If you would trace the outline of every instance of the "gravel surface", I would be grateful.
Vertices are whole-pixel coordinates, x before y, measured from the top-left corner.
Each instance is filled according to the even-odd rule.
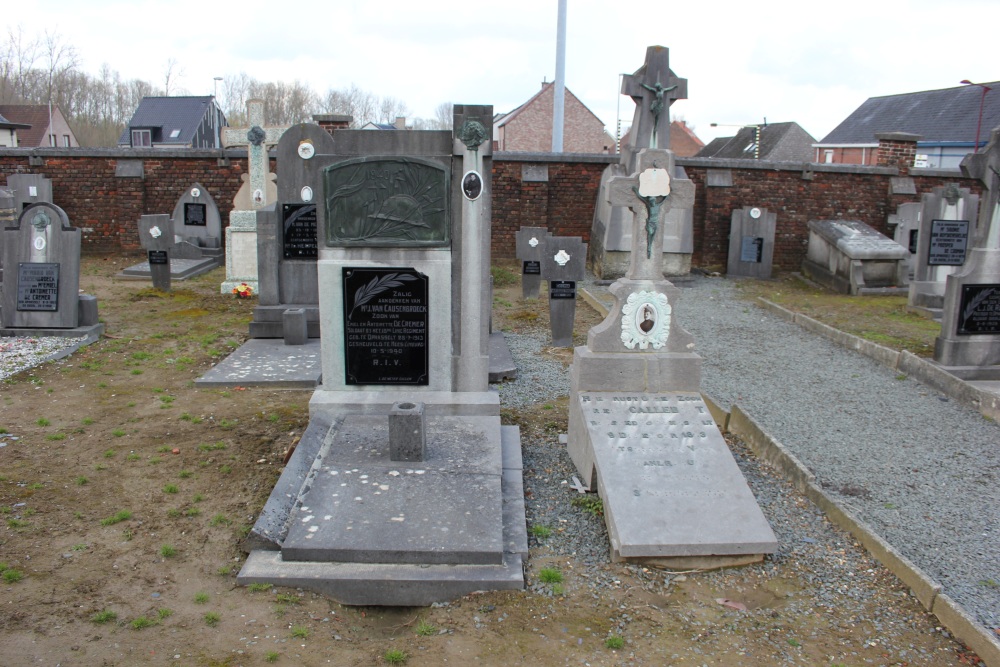
[[[0,381],[21,371],[32,367],[49,360],[60,358],[69,354],[79,347],[82,339],[62,337],[0,337]]]

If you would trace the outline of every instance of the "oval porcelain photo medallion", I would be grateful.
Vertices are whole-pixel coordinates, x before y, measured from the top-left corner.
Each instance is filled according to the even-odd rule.
[[[621,339],[626,348],[643,350],[648,348],[659,349],[665,346],[669,334],[670,320],[672,309],[665,295],[657,292],[641,291],[631,293],[622,309],[621,328]]]
[[[463,176],[462,183],[462,190],[465,197],[471,201],[478,199],[482,195],[483,185],[481,175],[476,171],[469,171]]]

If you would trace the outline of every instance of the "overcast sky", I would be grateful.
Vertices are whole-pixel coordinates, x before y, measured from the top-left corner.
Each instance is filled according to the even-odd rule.
[[[262,81],[301,80],[320,93],[354,85],[379,96],[393,96],[407,103],[411,117],[431,118],[441,102],[492,104],[496,112],[510,111],[526,100],[555,75],[557,0],[458,1],[238,0],[232,2],[127,0],[20,0],[3,18],[8,29],[21,25],[28,36],[55,30],[77,50],[82,69],[95,75],[104,62],[127,79],[141,78],[162,87],[169,58],[178,62],[178,86],[195,96],[213,93],[213,77],[246,73]],[[818,140],[869,97],[957,86],[963,78],[977,82],[1000,80],[995,34],[1000,21],[999,0],[840,0],[836,2],[769,0],[672,3],[666,0],[568,0],[566,84],[614,132],[616,119],[631,123],[633,103],[618,95],[620,73],[630,73],[642,65],[647,45],[668,46],[672,71],[688,80],[689,99],[674,103],[671,117],[685,119],[704,142],[737,129],[709,125],[796,121]]]

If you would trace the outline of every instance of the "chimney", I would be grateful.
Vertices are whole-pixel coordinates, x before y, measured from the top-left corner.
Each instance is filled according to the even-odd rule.
[[[335,129],[349,129],[353,119],[352,115],[338,114],[315,114],[312,117],[315,122],[332,135]]]
[[[394,127],[398,130],[406,130],[406,116],[397,116],[394,123]]]
[[[880,132],[875,135],[879,142],[876,155],[876,166],[897,167],[902,175],[908,174],[909,169],[913,167],[917,151],[917,143],[923,136],[904,132]]]

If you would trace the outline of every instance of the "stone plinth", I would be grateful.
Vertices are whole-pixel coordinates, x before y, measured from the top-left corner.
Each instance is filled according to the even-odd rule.
[[[836,291],[847,294],[892,293],[906,286],[906,261],[909,255],[907,249],[860,221],[825,220],[819,221],[813,220],[808,222],[809,238],[807,257],[803,262],[803,272],[814,280]]]

